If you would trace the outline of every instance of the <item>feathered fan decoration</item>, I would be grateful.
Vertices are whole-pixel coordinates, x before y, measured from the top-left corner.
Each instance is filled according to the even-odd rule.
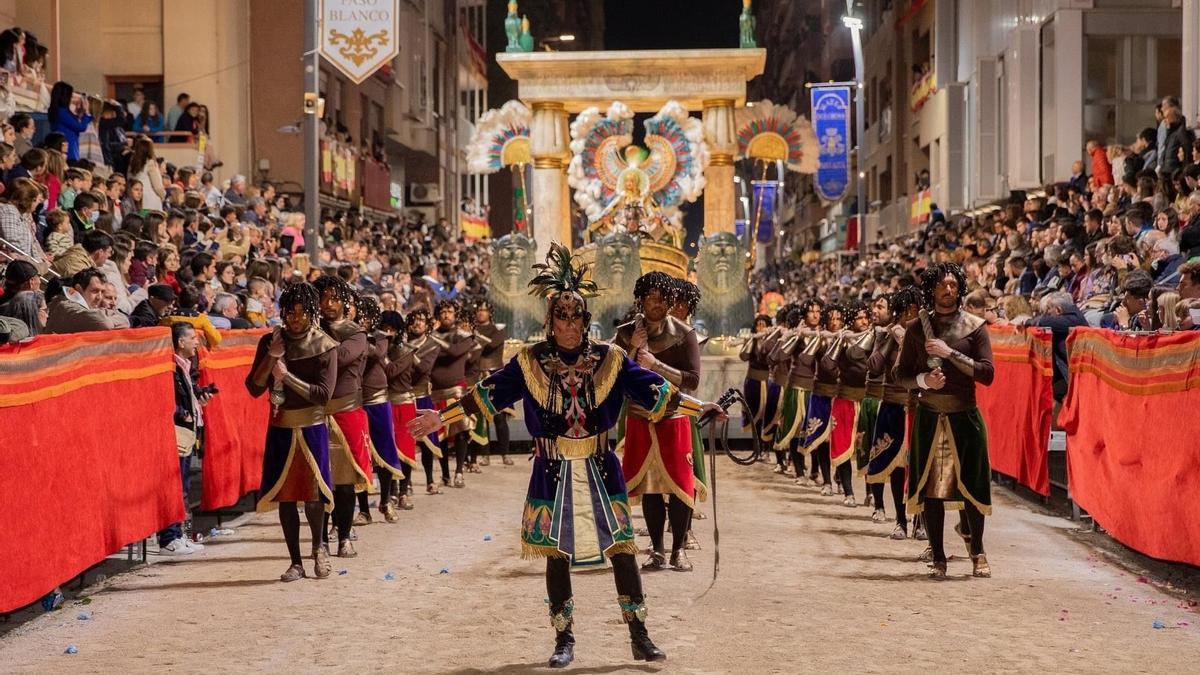
[[[476,174],[494,174],[506,166],[532,164],[530,145],[530,127],[532,115],[529,109],[518,100],[510,100],[498,109],[489,110],[480,117],[466,149],[469,172]]]
[[[587,274],[587,265],[583,264],[576,265],[571,251],[561,243],[552,242],[546,257],[546,262],[533,265],[535,276],[529,281],[530,294],[544,298],[549,298],[565,292],[573,292],[585,299],[597,296],[600,290],[594,281],[584,279]]]
[[[787,106],[774,104],[769,100],[758,101],[753,107],[742,108],[736,111],[737,136],[739,157],[767,161],[784,161],[789,170],[811,174],[817,171],[819,149],[815,133],[807,119],[798,115]]]
[[[595,106],[580,113],[571,126],[571,148],[573,156],[568,171],[569,184],[575,191],[575,200],[585,211],[592,222],[600,218],[621,194],[621,178],[632,170],[637,171],[637,183],[660,209],[667,210],[698,198],[704,187],[704,172],[709,160],[702,122],[689,116],[687,110],[676,101],[668,101],[652,119],[645,121],[645,149],[632,146],[633,111],[621,102],[614,102],[604,115]]]

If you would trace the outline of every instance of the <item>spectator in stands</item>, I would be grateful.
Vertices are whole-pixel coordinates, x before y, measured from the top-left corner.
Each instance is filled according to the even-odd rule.
[[[13,115],[9,118],[9,123],[13,126],[16,136],[13,145],[18,157],[22,159],[28,151],[33,148],[32,140],[36,130],[36,126],[31,114],[20,112]]]
[[[186,132],[190,134],[196,135],[204,131],[204,123],[201,119],[201,106],[197,103],[193,101],[188,103],[172,130],[178,132]]]
[[[72,167],[65,170],[63,185],[57,203],[57,208],[69,211],[74,208],[75,197],[90,188],[90,177],[81,169]]]
[[[215,178],[211,172],[207,171],[201,175],[201,185],[200,190],[203,196],[205,203],[210,210],[219,208],[222,201],[222,194],[219,188],[214,184]]]
[[[1067,390],[1067,378],[1068,356],[1066,342],[1072,328],[1089,325],[1068,293],[1060,291],[1045,296],[1040,302],[1042,315],[1028,321],[1025,325],[1048,328],[1052,331],[1053,357],[1053,389],[1056,400],[1062,400]]]
[[[42,281],[37,269],[33,264],[22,260],[17,260],[7,264],[4,271],[4,280],[3,295],[0,295],[0,307],[20,292],[40,290]]]
[[[177,97],[177,103],[167,112],[165,124],[165,128],[173,130],[176,128],[179,119],[184,113],[191,100],[187,93],[180,93]]]
[[[103,308],[103,295],[106,282],[103,272],[93,267],[87,267],[71,277],[70,285],[62,289],[64,293],[48,300],[48,318],[46,328],[47,333],[74,333],[116,329],[130,327],[126,317],[118,312]]]
[[[85,269],[92,267],[101,268],[111,255],[114,242],[113,237],[105,232],[97,230],[89,230],[81,236],[79,242],[66,251],[63,255],[55,259],[50,268],[64,278],[69,277]]]
[[[137,328],[159,326],[164,318],[173,307],[176,301],[176,295],[172,287],[166,284],[153,284],[147,290],[147,297],[138,304],[129,315],[130,327]]]
[[[45,330],[48,317],[48,312],[43,294],[39,291],[26,290],[15,294],[12,298],[0,306],[0,315],[5,316],[22,323],[25,329],[25,336],[18,339],[37,336]],[[9,340],[14,339],[11,332]]]
[[[65,137],[67,145],[66,158],[71,161],[79,160],[79,135],[86,131],[93,118],[86,111],[86,99],[82,96],[76,96],[74,89],[69,83],[59,81],[53,85],[47,116],[52,131],[60,133]]]
[[[1180,253],[1178,243],[1169,238],[1165,237],[1160,239],[1155,243],[1151,252],[1150,272],[1153,276],[1154,285],[1172,288],[1179,286],[1179,268],[1186,261]]]
[[[216,278],[216,262],[213,256],[205,252],[199,252],[191,260],[189,264],[194,282],[197,286],[209,283]]]
[[[1096,187],[1115,184],[1112,167],[1108,159],[1105,147],[1100,143],[1094,140],[1089,140],[1086,145],[1086,150],[1091,159],[1092,173],[1092,182]],[[1081,194],[1088,192],[1086,184],[1083,190],[1079,190]]]
[[[143,207],[144,195],[144,188],[142,182],[135,178],[129,178],[126,191],[125,197],[122,202],[122,212],[125,214],[142,214],[147,210]]]
[[[1157,330],[1168,331],[1178,330],[1180,322],[1177,313],[1177,308],[1182,309],[1177,291],[1161,291],[1152,296],[1152,316],[1154,320],[1153,328]]]
[[[1153,282],[1149,274],[1139,269],[1129,271],[1124,280],[1124,292],[1122,302],[1111,312],[1104,315],[1101,320],[1101,327],[1114,330],[1127,331],[1137,331],[1150,330],[1151,322],[1147,309],[1149,296],[1153,287]]]
[[[466,282],[462,279],[458,279],[452,287],[446,288],[441,280],[439,266],[435,264],[429,264],[425,266],[423,279],[428,289],[432,292],[436,304],[448,300],[454,300],[466,286]]]
[[[141,114],[146,102],[144,88],[140,85],[135,85],[132,99],[124,106],[130,118],[134,119]]]
[[[225,192],[224,197],[225,203],[243,207],[246,203],[246,194],[247,180],[245,176],[240,174],[235,176],[231,179],[229,189]]]
[[[219,329],[246,329],[254,327],[251,322],[241,317],[239,303],[237,297],[229,293],[219,293],[215,297],[210,315],[210,319],[215,327]]]
[[[126,180],[123,174],[113,173],[105,183],[105,196],[108,201],[108,212],[113,217],[114,225],[117,229],[121,229],[126,215],[122,201],[124,196],[125,190]]]
[[[134,180],[140,182],[142,186],[141,204],[139,210],[163,210],[163,199],[166,195],[162,173],[156,155],[153,141],[149,138],[144,136],[139,138],[134,142],[133,151],[129,165],[129,177],[131,186]]]
[[[221,336],[207,316],[197,309],[201,296],[200,292],[194,286],[184,286],[177,295],[176,306],[170,313],[163,318],[162,325],[170,326],[176,323],[188,323],[203,334],[206,344],[211,348],[215,348],[220,344]]]
[[[203,550],[203,545],[192,542],[185,531],[185,525],[188,521],[190,472],[192,455],[203,443],[203,421],[202,408],[211,398],[212,394],[197,387],[193,364],[198,345],[195,330],[190,324],[181,323],[172,325],[171,333],[175,357],[174,380],[175,403],[174,424],[186,521],[173,524],[158,533],[159,552],[163,555],[190,555]]]
[[[126,121],[124,110],[119,106],[110,102],[106,102],[102,110],[99,125],[99,138],[105,164],[111,167],[115,174],[124,175],[128,168],[128,164],[132,147],[132,143],[125,132]]]
[[[248,200],[246,209],[242,215],[241,221],[255,225],[264,224],[266,220],[268,210],[266,201],[260,197],[256,197]]]
[[[25,259],[44,269],[48,266],[48,261],[39,241],[33,215],[41,201],[41,190],[33,181],[23,178],[15,180],[6,196],[6,203],[0,203],[0,236],[7,244],[0,244],[4,249]]]
[[[133,132],[150,135],[155,142],[162,142],[163,140],[161,133],[164,129],[166,124],[166,120],[159,110],[157,103],[152,101],[147,103],[138,116],[134,118],[133,125]]]
[[[1164,122],[1167,126],[1167,133],[1164,145],[1165,156],[1160,159],[1160,174],[1169,179],[1174,173],[1190,162],[1190,150],[1195,137],[1191,130],[1187,128],[1186,120],[1179,106],[1167,108],[1164,113]]]
[[[1072,173],[1068,181],[1068,185],[1081,193],[1085,192],[1087,189],[1088,176],[1085,172],[1085,165],[1083,161],[1079,160],[1075,160],[1072,164]]]
[[[1138,161],[1135,161],[1131,158],[1127,158],[1122,178],[1126,181],[1132,182],[1141,170],[1157,170],[1157,130],[1152,127],[1147,127],[1140,132],[1132,147]]]
[[[19,163],[9,170],[5,180],[7,189],[11,191],[14,181],[20,178],[24,178],[40,182],[46,171],[47,154],[43,149],[33,148],[22,155]]]
[[[181,263],[181,258],[175,246],[165,246],[159,248],[157,254],[157,262],[155,278],[158,282],[170,285],[177,294],[181,292],[182,288],[177,276]]]
[[[153,242],[142,239],[136,242],[133,252],[133,258],[130,265],[129,278],[131,286],[146,287],[148,280],[153,278],[157,264],[157,256],[158,248]]]

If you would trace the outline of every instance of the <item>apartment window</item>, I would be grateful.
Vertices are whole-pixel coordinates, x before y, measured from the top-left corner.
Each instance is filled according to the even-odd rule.
[[[1164,96],[1179,93],[1181,81],[1181,42],[1180,38],[1139,35],[1086,35],[1085,40],[1084,97],[1084,133],[1086,138],[1110,142],[1130,142],[1142,128],[1153,124],[1154,105]]]

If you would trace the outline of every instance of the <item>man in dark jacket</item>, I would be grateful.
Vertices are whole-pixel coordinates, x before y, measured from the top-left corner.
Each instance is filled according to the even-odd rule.
[[[179,457],[185,515],[185,521],[169,525],[158,533],[159,550],[161,555],[189,555],[204,549],[203,545],[191,542],[184,530],[188,505],[189,477],[193,452],[202,445],[203,431],[202,407],[211,399],[211,393],[201,390],[195,383],[192,361],[196,354],[198,342],[195,330],[189,323],[172,324],[171,330],[175,362],[174,376],[175,408],[173,419],[176,435],[176,444]]]
[[[139,303],[133,310],[129,316],[130,326],[134,328],[150,327],[160,325],[163,318],[176,303],[176,295],[172,287],[166,284],[153,284],[147,290],[147,298]]]
[[[1041,301],[1042,315],[1030,320],[1027,325],[1038,327],[1049,328],[1052,333],[1053,357],[1053,381],[1052,385],[1055,399],[1061,401],[1065,396],[1067,389],[1067,376],[1068,356],[1066,342],[1072,328],[1089,325],[1075,304],[1070,294],[1059,290],[1046,296]]]
[[[1167,125],[1167,132],[1165,144],[1165,153],[1161,160],[1161,174],[1169,179],[1176,170],[1180,169],[1188,163],[1191,146],[1195,138],[1191,130],[1187,128],[1186,119],[1179,108],[1167,108],[1164,114],[1164,120]],[[1180,159],[1180,152],[1184,153],[1184,159]]]

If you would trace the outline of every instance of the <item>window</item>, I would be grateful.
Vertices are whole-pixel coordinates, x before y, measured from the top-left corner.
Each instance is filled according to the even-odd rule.
[[[162,76],[132,76],[110,75],[106,77],[107,96],[127,103],[133,100],[135,89],[141,88],[144,94],[145,101],[157,103],[161,111],[164,115],[176,101],[166,102]]]
[[[1106,142],[1130,142],[1141,129],[1153,123],[1154,105],[1164,96],[1178,93],[1180,89],[1182,44],[1180,38],[1139,35],[1117,36],[1088,35],[1085,42],[1084,121],[1084,136]]]

